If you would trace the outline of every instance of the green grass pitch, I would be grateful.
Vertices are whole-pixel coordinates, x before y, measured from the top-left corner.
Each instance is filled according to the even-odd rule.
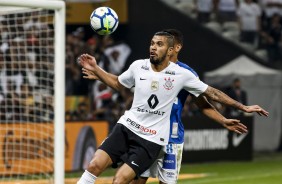
[[[254,160],[250,162],[220,162],[214,163],[192,164],[188,164],[182,165],[181,173],[204,173],[208,174],[207,177],[195,179],[179,180],[178,184],[282,184],[282,153],[278,154],[269,154],[259,155],[255,156]]]
[[[256,154],[253,161],[237,162],[215,162],[211,163],[189,164],[182,164],[181,170],[180,174],[206,174],[206,177],[198,178],[178,180],[178,184],[282,184],[282,152],[273,154],[273,153]],[[109,176],[113,176],[116,170],[112,169],[109,169],[100,177]],[[66,176],[72,178],[76,177],[79,178],[82,173],[70,173]],[[157,184],[157,182],[150,182],[150,184]]]

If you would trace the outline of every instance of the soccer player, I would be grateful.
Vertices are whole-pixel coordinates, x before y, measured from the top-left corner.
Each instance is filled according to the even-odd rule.
[[[185,90],[181,90],[173,104],[170,119],[170,136],[168,145],[164,146],[162,152],[159,157],[150,168],[141,175],[138,180],[134,180],[131,184],[145,184],[149,176],[150,177],[158,177],[161,183],[177,183],[179,173],[181,164],[184,141],[184,128],[181,119],[182,110],[186,100],[188,96],[192,96]],[[247,132],[247,127],[240,123],[240,121],[235,119],[227,119],[218,112],[203,96],[199,96],[198,98],[194,99],[196,104],[202,111],[205,115],[218,122],[228,129],[235,132],[240,134]],[[162,30],[174,36],[174,46],[172,54],[169,60],[190,71],[197,77],[198,77],[197,73],[191,68],[178,60],[178,55],[181,50],[183,46],[183,36],[181,32],[175,29]],[[96,75],[92,72],[85,69],[83,69],[83,73],[85,74],[84,78],[91,79],[98,79]],[[166,167],[165,162],[168,157],[172,158],[173,163],[173,167]],[[106,73],[114,79],[118,76]]]
[[[158,177],[160,184],[176,184],[178,179],[179,174],[181,165],[184,142],[184,127],[181,120],[181,116],[182,112],[185,102],[188,97],[193,98],[196,104],[202,111],[205,115],[226,127],[226,128],[239,134],[247,132],[247,127],[240,123],[240,120],[232,119],[227,119],[223,116],[208,102],[206,98],[201,95],[196,98],[190,94],[185,90],[181,90],[173,104],[170,119],[170,137],[168,145],[164,146],[162,152],[159,157],[149,169],[142,173],[138,180],[134,180],[131,184],[145,184],[149,176],[150,177]],[[174,49],[172,54],[170,60],[180,66],[190,71],[197,77],[198,77],[197,73],[191,68],[178,60],[178,55],[181,50],[183,46],[183,36],[181,32],[175,29],[167,29],[163,31],[173,35],[174,39]],[[167,164],[166,165],[167,161],[173,161],[174,164]]]
[[[145,171],[151,166],[158,156],[162,147],[168,143],[170,125],[169,121],[171,109],[174,100],[179,92],[184,89],[196,97],[203,95],[213,100],[239,109],[247,113],[256,112],[262,115],[268,116],[268,112],[257,105],[250,106],[246,106],[230,98],[223,93],[205,84],[189,71],[170,61],[174,45],[174,37],[170,34],[166,32],[158,32],[152,37],[150,48],[150,59],[137,60],[130,65],[129,69],[114,80],[105,73],[97,64],[95,58],[87,54],[80,55],[79,62],[82,67],[93,72],[102,82],[119,90],[125,87],[130,88],[135,86],[134,97],[131,109],[124,114],[119,120],[112,132],[95,153],[93,158],[88,167],[78,182],[80,184],[94,183],[97,177],[109,166],[119,161],[122,155],[127,154],[127,157],[123,160],[124,164],[118,170],[114,177],[113,183],[128,183]]]

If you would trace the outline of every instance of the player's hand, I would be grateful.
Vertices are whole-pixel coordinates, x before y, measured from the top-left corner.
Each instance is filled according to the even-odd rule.
[[[95,73],[91,71],[84,68],[82,68],[82,73],[85,75],[82,77],[87,79],[94,80],[99,80],[99,78],[94,74]]]
[[[247,128],[244,124],[240,123],[240,120],[234,119],[225,119],[223,123],[222,124],[225,128],[231,131],[235,132],[239,134],[247,133],[248,132]]]
[[[77,62],[79,65],[88,70],[93,71],[96,69],[94,68],[98,66],[97,65],[96,59],[92,56],[88,54],[82,54],[82,55],[78,57]]]
[[[268,112],[259,106],[257,105],[253,105],[251,106],[247,106],[246,105],[245,112],[249,113],[256,112],[261,116],[263,115],[264,116],[268,116],[269,114],[269,112]]]

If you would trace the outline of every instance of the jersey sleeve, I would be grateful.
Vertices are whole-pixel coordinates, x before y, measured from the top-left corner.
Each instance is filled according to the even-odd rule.
[[[185,72],[184,89],[186,90],[192,94],[197,97],[204,92],[205,92],[208,87],[208,85],[203,82],[196,76],[191,72],[187,71]]]
[[[132,63],[129,68],[118,77],[118,81],[124,86],[127,88],[132,88],[135,84],[134,69],[135,68],[134,65],[136,63]]]

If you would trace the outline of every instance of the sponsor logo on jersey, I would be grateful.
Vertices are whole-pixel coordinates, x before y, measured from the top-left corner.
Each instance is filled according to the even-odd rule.
[[[150,108],[153,109],[158,105],[159,101],[156,95],[154,94],[152,94],[147,101]]]
[[[153,114],[157,115],[162,116],[166,113],[165,112],[156,110],[157,111],[149,110],[145,109],[137,108],[137,112],[141,112],[146,113]]]
[[[143,66],[145,65],[141,66],[141,69],[148,70],[149,70],[149,67],[147,66]]]
[[[150,129],[143,126],[134,121],[129,118],[127,118],[127,121],[129,124],[130,125],[136,130],[143,134],[149,135],[153,135],[157,134],[157,131],[155,130]]]
[[[151,90],[156,91],[159,89],[159,82],[157,81],[152,81],[151,86]]]
[[[174,86],[173,85],[174,79],[171,79],[170,77],[168,78],[164,78],[165,82],[166,83],[162,86],[167,90],[171,90]]]
[[[168,70],[164,72],[166,73],[164,74],[175,75],[175,71],[172,71]]]

